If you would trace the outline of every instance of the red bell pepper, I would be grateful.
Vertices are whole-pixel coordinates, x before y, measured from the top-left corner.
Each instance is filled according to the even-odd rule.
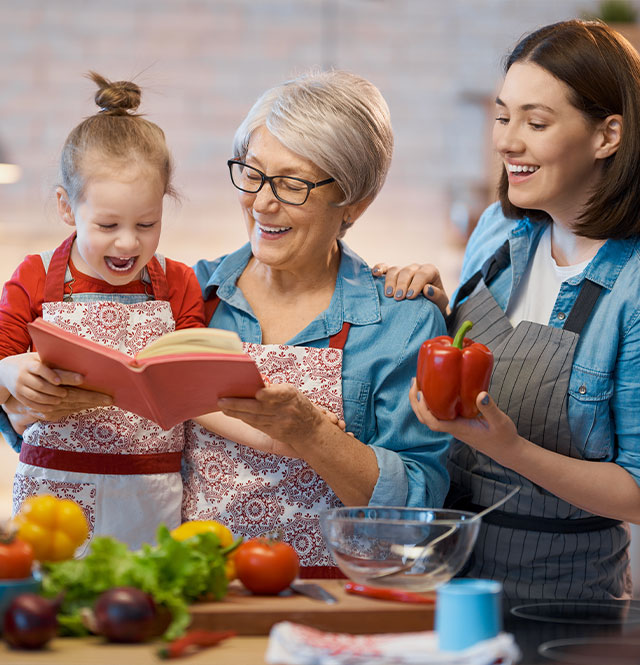
[[[163,659],[167,659],[176,658],[191,654],[195,651],[214,646],[227,639],[234,636],[238,633],[232,630],[218,631],[200,630],[196,629],[188,632],[181,637],[160,648],[158,652],[158,656]]]
[[[452,420],[459,416],[466,418],[475,418],[478,414],[476,399],[479,393],[488,389],[493,365],[493,353],[484,345],[463,336],[473,325],[471,321],[464,321],[453,340],[450,336],[438,336],[423,343],[418,356],[417,385],[422,394],[429,409],[440,420]]]

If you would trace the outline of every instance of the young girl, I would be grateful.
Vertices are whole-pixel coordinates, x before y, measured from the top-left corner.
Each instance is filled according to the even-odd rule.
[[[523,38],[506,61],[504,83],[497,97],[493,143],[504,164],[500,187],[500,201],[485,211],[467,246],[460,285],[451,305],[450,334],[467,318],[475,324],[469,336],[491,347],[495,360],[489,393],[478,394],[479,419],[444,421],[434,418],[414,383],[409,395],[417,417],[432,430],[446,432],[454,437],[448,464],[459,507],[478,511],[504,496],[514,484],[522,487],[516,496],[484,519],[467,575],[503,580],[506,595],[515,598],[607,599],[630,597],[629,522],[640,523],[640,392],[637,385],[640,368],[640,163],[640,57],[626,41],[603,23],[573,20],[547,26]],[[439,302],[443,287],[431,267],[425,266],[415,277],[394,271],[391,291],[420,292],[427,277],[426,295]]]
[[[0,404],[13,396],[36,414],[56,406],[66,395],[68,386],[81,384],[83,377],[42,365],[36,351],[28,352],[31,343],[26,324],[40,316],[70,331],[132,356],[158,337],[175,329],[204,326],[201,289],[191,268],[155,254],[160,235],[164,195],[171,194],[172,161],[161,128],[133,113],[140,103],[140,88],[131,82],[112,83],[92,72],[89,77],[99,86],[95,99],[101,110],[77,126],[68,137],[61,156],[61,183],[56,192],[58,213],[63,222],[75,228],[73,234],[54,251],[28,256],[4,287],[0,308]],[[14,486],[14,511],[31,494],[52,493],[80,503],[94,533],[114,536],[135,548],[154,539],[156,527],[161,521],[171,529],[181,522],[182,485],[180,472],[184,435],[183,424],[166,431],[156,424],[113,406],[86,409],[54,420],[40,419],[25,430]],[[217,412],[197,419],[205,427],[244,444],[268,450],[278,442],[246,424]],[[344,429],[344,422],[322,409],[329,421]]]
[[[160,127],[133,113],[140,103],[141,90],[131,82],[113,83],[94,73],[89,76],[99,87],[95,99],[100,111],[75,127],[67,138],[61,155],[60,184],[56,190],[58,216],[75,231],[56,250],[27,256],[4,287],[0,309],[0,403],[11,395],[35,410],[54,403],[67,392],[62,383],[77,384],[82,378],[45,367],[31,348],[26,324],[39,316],[73,332],[132,356],[156,338],[175,329],[204,326],[200,287],[191,268],[156,254],[161,228],[164,196],[171,193],[172,161]],[[58,421],[37,421],[26,430],[14,483],[14,512],[28,495],[48,492],[80,503],[94,533],[112,535],[135,547],[153,540],[157,523],[164,522],[171,528],[180,524],[182,493],[180,469],[184,437],[182,424],[165,431],[154,423],[111,406],[86,410]]]

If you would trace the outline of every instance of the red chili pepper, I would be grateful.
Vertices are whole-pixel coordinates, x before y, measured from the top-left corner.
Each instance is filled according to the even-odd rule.
[[[236,635],[236,631],[221,631],[193,630],[188,632],[183,636],[169,643],[158,651],[158,657],[166,659],[175,658],[187,655],[194,651],[209,647],[214,646],[227,639]]]
[[[429,598],[413,592],[389,588],[381,588],[358,584],[351,582],[344,583],[344,588],[347,593],[362,595],[383,600],[389,600],[401,602],[428,604],[432,604],[435,602],[433,598]]]
[[[472,326],[471,321],[464,321],[453,340],[450,336],[441,336],[425,341],[422,345],[418,356],[417,379],[417,386],[422,393],[429,409],[439,420],[452,420],[459,416],[466,418],[475,418],[478,414],[476,399],[479,393],[488,389],[493,363],[493,354],[486,346],[463,336]]]

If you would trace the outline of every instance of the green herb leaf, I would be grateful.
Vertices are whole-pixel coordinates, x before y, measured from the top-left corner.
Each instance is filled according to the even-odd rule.
[[[125,544],[110,537],[94,537],[88,554],[84,559],[45,564],[43,581],[43,594],[53,597],[64,591],[64,597],[59,614],[61,633],[69,635],[87,635],[88,631],[81,621],[81,608],[91,607],[102,592],[117,586],[133,586],[151,595],[156,603],[165,607],[171,612],[172,621],[164,635],[165,639],[175,639],[185,631],[190,622],[189,605],[201,598],[220,600],[226,595],[227,587],[224,556],[219,539],[214,533],[205,532],[183,541],[174,540],[166,526],[160,525],[157,531],[157,545],[144,545],[139,551],[130,551]]]

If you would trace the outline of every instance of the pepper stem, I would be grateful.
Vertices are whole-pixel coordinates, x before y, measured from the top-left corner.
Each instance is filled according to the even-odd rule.
[[[467,332],[472,328],[473,324],[470,320],[465,320],[458,330],[453,341],[452,346],[457,348],[462,349],[464,338]]]

